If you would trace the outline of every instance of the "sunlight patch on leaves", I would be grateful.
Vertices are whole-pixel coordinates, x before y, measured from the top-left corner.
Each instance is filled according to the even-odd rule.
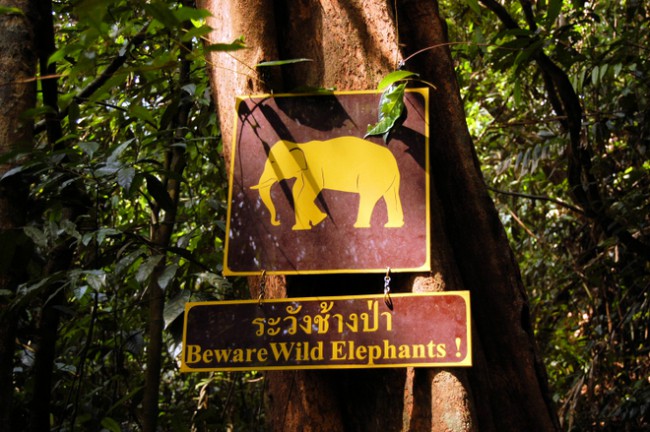
[[[394,84],[389,87],[382,93],[379,103],[379,119],[377,123],[373,125],[369,125],[365,137],[379,135],[385,135],[391,130],[403,113],[405,105],[403,100],[406,86],[406,82],[399,84]]]

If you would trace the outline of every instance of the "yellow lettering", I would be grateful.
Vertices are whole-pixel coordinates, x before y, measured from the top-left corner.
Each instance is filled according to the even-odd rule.
[[[446,345],[444,344],[440,344],[438,345],[437,346],[437,352],[439,357],[446,357]]]
[[[322,360],[324,359],[323,350],[323,343],[324,342],[320,341],[317,344],[317,346],[311,349],[310,354],[311,360]]]
[[[402,359],[409,359],[411,358],[410,351],[410,347],[407,345],[400,345],[399,348],[399,358]]]
[[[413,358],[424,358],[425,356],[425,345],[421,344],[416,344],[418,345],[413,345]]]
[[[202,357],[202,361],[205,363],[209,363],[213,360],[212,359],[213,354],[211,350],[206,350],[205,352],[204,350]]]
[[[396,353],[397,349],[395,345],[390,344],[388,340],[383,340],[384,348],[384,358],[387,359],[395,359],[397,354]]]
[[[308,361],[308,355],[309,343],[307,342],[298,342],[296,345],[296,358],[297,360]]]
[[[368,364],[372,365],[373,363],[374,365],[374,361],[381,358],[381,352],[382,354],[381,347],[378,345],[371,345],[369,347]]]
[[[215,358],[216,363],[222,363],[227,362],[229,358],[232,351],[231,349],[223,349],[219,350],[213,350]]]
[[[436,357],[435,353],[435,349],[436,345],[431,341],[427,344],[427,349],[428,357],[430,358],[434,358]]]
[[[252,357],[255,353],[257,349],[255,348],[247,348],[246,351],[246,362],[250,362],[252,361]]]
[[[273,354],[276,361],[282,357],[286,361],[288,360],[294,347],[294,343],[287,344],[286,342],[282,342],[278,343],[270,343]],[[277,348],[279,344],[279,349]]]
[[[356,350],[356,359],[360,360],[364,360],[366,358],[367,354],[367,347],[363,345],[360,345]]]
[[[232,357],[232,362],[240,363],[244,361],[244,353],[243,349],[239,349],[239,348],[234,350],[233,359]]]
[[[334,360],[344,360],[345,358],[344,353],[343,355],[343,350],[345,343],[345,341],[333,341],[332,343],[331,341],[332,349],[332,354],[331,359]]]
[[[268,358],[268,350],[265,348],[260,348],[257,352],[257,360],[260,362],[266,362]]]
[[[186,363],[190,364],[199,362],[201,359],[200,353],[202,348],[198,345],[188,345],[186,355]]]

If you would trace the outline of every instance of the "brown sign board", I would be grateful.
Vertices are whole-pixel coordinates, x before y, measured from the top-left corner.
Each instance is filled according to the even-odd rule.
[[[463,291],[438,293],[396,294],[390,295],[390,308],[383,295],[280,299],[265,300],[260,304],[257,300],[186,303],[185,321],[181,359],[181,372],[216,371],[357,368],[471,366],[472,356],[469,292]]]
[[[428,89],[409,89],[405,95],[405,115],[384,143],[383,137],[364,137],[368,126],[377,122],[380,92],[336,92],[324,94],[262,95],[236,98],[235,127],[230,169],[227,228],[223,274],[228,275],[279,274],[350,273],[384,272],[389,267],[393,272],[430,270],[428,131]]]

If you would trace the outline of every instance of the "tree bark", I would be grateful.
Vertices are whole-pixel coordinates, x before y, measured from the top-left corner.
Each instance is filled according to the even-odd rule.
[[[32,121],[21,117],[25,111],[35,106],[36,96],[34,79],[36,67],[36,59],[32,26],[28,18],[30,1],[26,0],[2,0],[2,6],[17,8],[24,12],[0,14],[0,77],[0,156],[16,150],[30,148],[32,139]],[[20,247],[26,243],[18,240],[24,236],[20,230],[25,221],[27,184],[20,175],[16,174],[0,181],[0,241],[3,259],[0,265],[0,291],[15,293],[18,284],[26,278],[24,262],[26,252]],[[12,377],[14,364],[16,316],[8,307],[10,296],[4,295],[0,297],[0,402],[0,429],[4,431],[12,431],[16,425],[12,424],[13,388]],[[4,163],[0,168],[0,177],[13,167]]]
[[[212,86],[219,110],[226,161],[230,156],[235,95],[287,91],[299,86],[334,87],[340,90],[370,89],[412,54],[427,49],[406,62],[406,69],[419,73],[422,79],[434,84],[430,99],[432,273],[395,275],[391,284],[394,291],[470,290],[472,299],[474,367],[470,369],[408,369],[337,371],[292,371],[267,373],[267,420],[271,430],[338,431],[349,430],[430,431],[547,431],[560,429],[547,394],[545,371],[535,348],[525,291],[497,213],[487,191],[467,127],[444,26],[435,1],[426,0],[378,1],[301,0],[268,2],[257,0],[201,1],[201,5],[213,12],[211,42],[229,42],[243,35],[249,49],[232,53],[212,53],[210,58]],[[342,287],[346,294],[364,294],[357,287],[381,287],[381,277],[369,275],[269,277],[266,292],[272,297],[343,294],[334,287]],[[309,57],[313,62],[288,65],[266,74],[258,74],[254,67],[260,61]],[[251,277],[253,295],[258,281]]]

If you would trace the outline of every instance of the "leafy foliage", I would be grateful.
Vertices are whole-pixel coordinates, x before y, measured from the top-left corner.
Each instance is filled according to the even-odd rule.
[[[60,317],[52,381],[51,426],[59,430],[132,430],[141,428],[141,405],[144,392],[143,369],[146,353],[148,315],[144,303],[153,282],[163,290],[166,299],[164,339],[169,350],[163,355],[159,424],[164,430],[223,429],[232,424],[253,431],[260,423],[260,385],[254,374],[179,375],[177,356],[179,352],[184,303],[190,299],[241,298],[245,292],[241,281],[230,282],[220,276],[225,223],[226,177],[218,126],[208,86],[204,51],[242,49],[243,40],[222,46],[205,45],[200,40],[210,29],[204,22],[209,13],[173,2],[85,1],[55,3],[53,16],[57,50],[48,58],[59,78],[59,106],[46,108],[42,99],[33,113],[37,133],[33,151],[10,157],[19,164],[4,177],[26,174],[31,179],[29,224],[23,230],[35,253],[27,258],[31,277],[14,292],[0,292],[18,318],[18,362],[13,373],[16,392],[15,424],[28,424],[33,396],[35,361],[44,310],[53,304]],[[63,134],[55,143],[48,141],[45,131],[44,113],[58,111]],[[171,211],[176,215],[169,245],[157,243],[153,234]],[[49,271],[62,254],[69,254],[69,265]],[[174,169],[169,160],[180,154],[184,170]],[[179,196],[172,196],[169,186],[172,181],[180,182]],[[187,107],[186,119],[179,115]]]
[[[17,164],[0,181],[22,178],[29,180],[29,222],[0,252],[5,258],[19,252],[30,277],[16,291],[0,290],[0,301],[16,319],[18,330],[14,376],[16,425],[27,425],[35,402],[37,361],[47,310],[56,310],[59,320],[52,373],[51,426],[58,430],[127,430],[140,429],[149,318],[144,303],[153,285],[163,290],[165,299],[162,391],[158,397],[161,430],[260,429],[262,384],[257,374],[178,374],[177,361],[183,304],[189,300],[244,298],[243,282],[219,277],[225,223],[226,178],[217,121],[209,93],[204,52],[248,49],[242,39],[210,45],[200,42],[211,29],[204,23],[208,13],[176,2],[108,0],[54,2],[55,48],[48,63],[56,68],[58,103],[54,108],[45,102],[47,74],[41,69],[39,105],[29,113],[36,123],[34,148],[27,153],[0,155],[1,161]],[[447,17],[468,119],[485,174],[513,245],[531,301],[534,324],[550,377],[553,395],[566,430],[642,430],[647,427],[650,404],[649,297],[650,275],[647,255],[631,249],[620,233],[626,233],[646,247],[650,242],[650,164],[647,157],[650,140],[650,60],[650,8],[643,2],[589,2],[552,0],[510,3],[498,10],[493,1],[441,2]],[[576,200],[567,161],[570,150],[565,114],[556,111],[538,61],[543,54],[568,75],[582,106],[581,143],[590,153],[590,171],[600,195],[600,213],[616,224],[610,230]],[[399,71],[384,78],[380,121],[367,133],[385,135],[400,118],[404,81],[413,78],[411,72]],[[170,241],[161,245],[154,235],[172,212],[175,216]],[[54,142],[49,138],[48,121],[54,113],[63,133]],[[308,59],[271,61],[257,66],[278,66]],[[0,14],[22,14],[16,8],[0,7]],[[180,158],[184,169],[171,165],[172,157]],[[179,182],[178,195],[169,184]]]
[[[382,135],[386,136],[393,128],[399,120],[404,111],[404,95],[406,87],[406,83],[395,83],[388,86],[381,95],[378,107],[378,122],[373,125],[369,125],[365,136]]]
[[[650,65],[648,49],[650,39],[649,8],[642,2],[564,2],[557,0],[538,2],[534,10],[528,2],[514,2],[501,9],[491,1],[468,1],[462,6],[449,1],[451,40],[467,43],[453,45],[459,78],[466,103],[468,123],[480,155],[486,182],[492,191],[519,262],[532,304],[534,323],[563,425],[566,430],[640,430],[647,428],[650,405],[650,352],[647,344],[650,320],[648,256],[622,240],[624,231],[647,247],[650,243],[649,195],[650,181],[648,118],[650,88],[646,79]],[[590,168],[601,198],[600,215],[595,216],[576,199],[569,181],[571,149],[565,114],[554,111],[539,58],[543,53],[568,75],[582,105],[581,146],[591,154]],[[605,216],[618,227],[612,231],[598,221]]]

